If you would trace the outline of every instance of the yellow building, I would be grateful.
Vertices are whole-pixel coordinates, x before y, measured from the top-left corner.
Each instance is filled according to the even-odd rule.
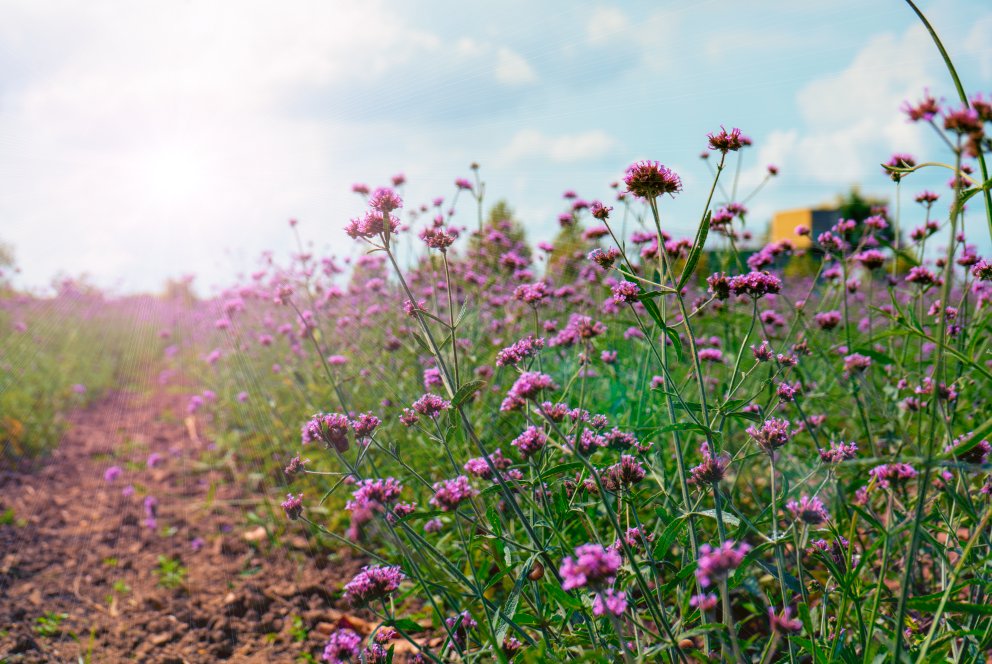
[[[785,240],[790,240],[796,248],[809,248],[812,244],[812,239],[834,226],[840,218],[840,212],[835,209],[819,209],[803,208],[778,212],[774,214],[769,231],[769,240],[773,242]],[[801,236],[796,233],[796,229],[801,226],[811,231],[807,234]]]

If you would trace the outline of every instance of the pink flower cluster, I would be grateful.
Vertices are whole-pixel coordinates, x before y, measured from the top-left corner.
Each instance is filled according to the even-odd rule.
[[[384,598],[397,589],[405,577],[399,566],[366,566],[344,587],[345,597],[354,607],[364,605],[374,600]]]
[[[731,541],[726,541],[714,549],[708,544],[703,544],[699,549],[699,558],[695,572],[696,577],[703,588],[708,588],[721,579],[725,578],[733,571],[739,567],[750,548],[749,544],[743,543],[736,545]]]
[[[557,385],[549,375],[538,372],[524,372],[517,379],[508,392],[500,408],[503,412],[518,410],[524,407],[527,400],[533,400],[545,389],[557,389]]]
[[[613,583],[622,561],[621,556],[614,550],[605,548],[598,544],[589,543],[577,547],[574,552],[575,557],[567,557],[563,560],[559,571],[562,578],[562,589],[569,590],[576,588],[587,587],[594,590],[604,588]]]
[[[445,480],[433,484],[434,495],[429,502],[435,507],[443,511],[455,511],[464,502],[477,495],[478,491],[471,486],[466,476],[461,475],[453,479]]]

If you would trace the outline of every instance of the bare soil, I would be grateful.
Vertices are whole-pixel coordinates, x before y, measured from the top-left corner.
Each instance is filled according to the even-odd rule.
[[[157,387],[146,393],[118,392],[72,415],[70,429],[53,454],[32,473],[0,468],[0,514],[8,514],[0,528],[0,662],[126,662],[194,663],[224,660],[243,662],[289,662],[317,660],[328,634],[341,624],[366,633],[373,627],[340,603],[340,589],[364,563],[347,552],[319,552],[302,532],[275,543],[261,526],[247,525],[246,512],[261,509],[257,499],[230,470],[210,468],[198,461],[207,444],[185,418],[185,397]],[[166,587],[159,572],[160,556],[176,559],[188,570],[178,587]],[[145,496],[154,496],[158,501],[155,527],[146,524]],[[122,476],[111,483],[104,479],[104,471],[113,464],[122,467]],[[147,459],[154,452],[163,460],[149,469]],[[134,495],[125,495],[128,484],[134,487]],[[203,540],[198,551],[192,541]]]

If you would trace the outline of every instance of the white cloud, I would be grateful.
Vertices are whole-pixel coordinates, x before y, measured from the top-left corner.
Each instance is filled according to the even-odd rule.
[[[509,48],[501,47],[497,50],[496,59],[495,74],[497,81],[506,85],[515,86],[531,84],[537,82],[538,78],[536,73],[524,57]]]
[[[610,155],[617,146],[616,140],[606,132],[598,130],[555,136],[550,136],[532,128],[518,131],[499,157],[504,164],[526,159],[542,159],[555,163],[572,163],[596,160]]]
[[[927,56],[932,45],[923,29],[914,25],[901,35],[883,34],[874,37],[859,51],[848,66],[841,71],[812,80],[796,93],[796,103],[802,122],[802,127],[774,131],[762,140],[757,164],[752,165],[741,177],[742,189],[746,191],[765,177],[767,164],[773,163],[782,167],[784,176],[804,181],[832,185],[846,185],[876,178],[880,171],[878,165],[895,152],[918,154],[923,150],[924,140],[922,127],[907,122],[899,108],[906,99],[916,99],[935,82]]]
[[[590,45],[599,46],[608,43],[627,32],[630,28],[629,20],[621,9],[614,7],[601,7],[596,9],[591,13],[586,26],[586,35]]]
[[[18,137],[0,152],[0,172],[19,174],[0,182],[0,214],[3,239],[15,245],[26,283],[39,284],[57,272],[89,273],[106,285],[125,277],[128,288],[156,288],[164,274],[196,271],[213,284],[231,273],[225,250],[240,246],[248,255],[290,243],[284,226],[286,217],[324,218],[351,202],[346,186],[361,132],[327,118],[302,118],[289,101],[301,91],[376,75],[445,47],[436,36],[410,27],[375,3],[350,4],[315,2],[284,7],[258,2],[235,11],[222,4],[188,6],[169,2],[130,4],[103,2],[53,5],[6,3],[0,10],[0,59],[5,71],[0,93],[0,135]]]
[[[992,14],[976,20],[968,34],[961,42],[962,52],[976,60],[980,75],[985,79],[992,78],[992,50],[989,45],[992,44]]]

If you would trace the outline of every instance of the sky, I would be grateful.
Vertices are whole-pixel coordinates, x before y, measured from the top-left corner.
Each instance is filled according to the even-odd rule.
[[[406,174],[405,197],[410,205],[454,195],[453,179],[470,175],[469,163],[480,163],[488,202],[506,198],[534,242],[553,238],[567,188],[590,200],[611,198],[610,186],[635,159],[656,159],[680,172],[686,189],[662,208],[666,231],[691,237],[701,213],[711,177],[699,157],[710,131],[738,126],[755,141],[741,165],[741,193],[759,183],[769,162],[782,171],[750,204],[749,226],[759,233],[776,210],[822,204],[857,183],[867,193],[892,198],[896,190],[878,166],[895,152],[907,152],[922,160],[949,160],[936,138],[898,112],[903,100],[919,98],[925,89],[953,101],[956,95],[938,53],[908,5],[898,0],[627,2],[505,0],[493,3],[297,0],[293,2],[211,1],[0,0],[0,242],[14,246],[24,288],[43,289],[57,275],[81,275],[114,292],[155,291],[170,277],[194,273],[199,290],[206,294],[252,270],[263,250],[284,255],[296,246],[286,221],[298,218],[300,232],[318,250],[353,256],[357,249],[341,230],[363,207],[351,183],[386,184],[394,173]],[[923,0],[921,6],[939,32],[970,92],[992,93],[992,3],[981,0]],[[947,173],[914,175],[903,184],[904,225],[916,223],[910,197],[924,188],[946,191]],[[985,252],[991,244],[976,207],[969,233]],[[470,226],[476,217],[470,201],[461,200],[456,220]]]

